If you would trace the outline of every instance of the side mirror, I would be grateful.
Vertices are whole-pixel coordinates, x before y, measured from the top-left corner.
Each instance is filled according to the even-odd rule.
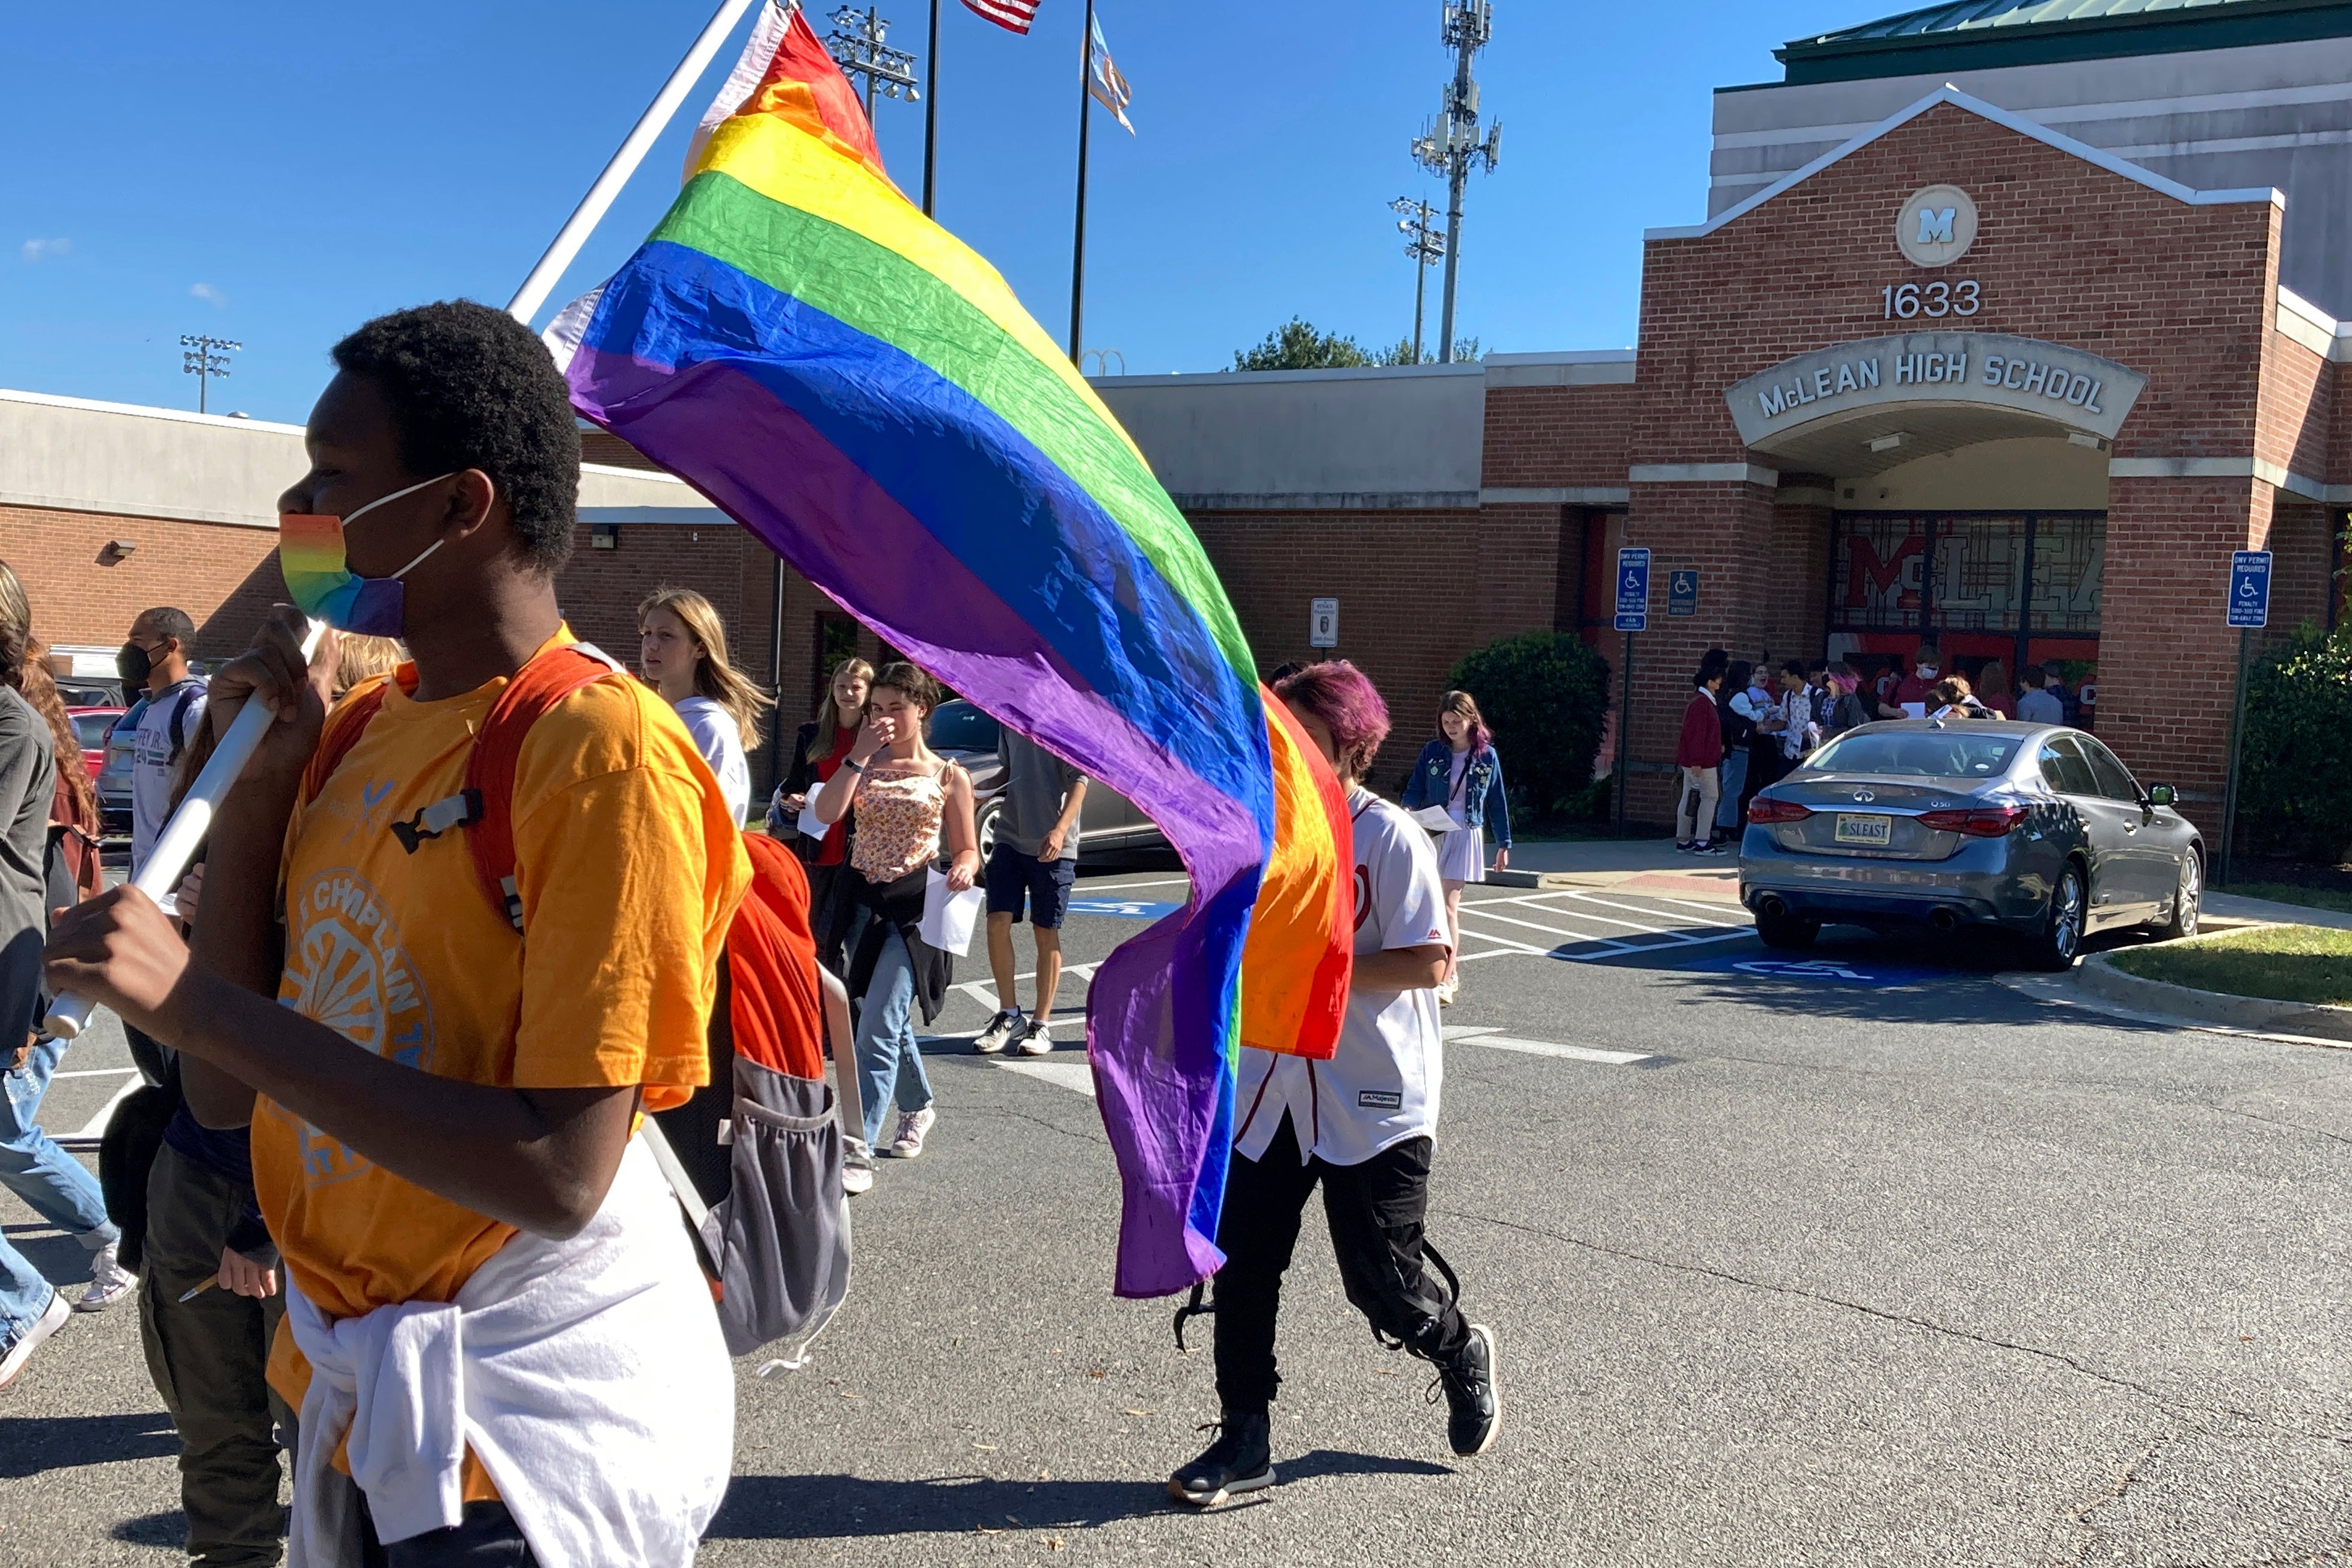
[[[2173,806],[2176,803],[2176,792],[2171,785],[2160,783],[2150,784],[2147,793],[2150,804],[2157,806]]]

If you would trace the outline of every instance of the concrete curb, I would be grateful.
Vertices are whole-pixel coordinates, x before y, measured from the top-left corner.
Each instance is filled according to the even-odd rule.
[[[2075,974],[2084,991],[2134,1009],[2261,1033],[2286,1034],[2352,1043],[2352,1008],[2296,1003],[2210,992],[2132,975],[2116,967],[2107,953],[2084,958]]]
[[[1488,870],[1486,879],[1486,884],[1524,889],[1558,889],[1580,885],[1581,873],[1507,870]]]

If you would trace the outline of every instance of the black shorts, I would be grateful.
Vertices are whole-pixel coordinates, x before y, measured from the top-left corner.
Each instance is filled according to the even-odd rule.
[[[1076,863],[1073,858],[1044,862],[1005,842],[994,845],[983,873],[988,915],[1009,914],[1016,923],[1024,918],[1024,894],[1030,920],[1040,929],[1057,930],[1063,923],[1075,881]]]

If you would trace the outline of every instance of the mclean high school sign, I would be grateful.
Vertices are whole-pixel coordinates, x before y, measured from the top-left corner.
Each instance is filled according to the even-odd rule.
[[[2038,416],[2112,440],[2147,379],[2113,361],[2063,345],[2006,334],[1978,332],[1906,333],[1841,344],[1797,356],[1731,385],[1725,395],[1744,445],[1759,447],[1777,435],[1819,420],[1880,407],[1915,404],[1975,405]]]

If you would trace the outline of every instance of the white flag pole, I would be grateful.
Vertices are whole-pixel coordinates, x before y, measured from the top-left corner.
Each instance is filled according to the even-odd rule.
[[[508,306],[509,312],[527,326],[577,255],[753,0],[721,0],[717,11],[540,259]]]
[[[274,717],[258,700],[247,700],[157,838],[132,886],[158,903],[175,890],[205,836],[218,806],[261,742]],[[44,1021],[44,1031],[58,1038],[71,1041],[87,1026],[96,1005],[86,998],[69,994],[58,997]],[[312,621],[300,647],[306,663],[314,653],[326,628],[325,622]]]

